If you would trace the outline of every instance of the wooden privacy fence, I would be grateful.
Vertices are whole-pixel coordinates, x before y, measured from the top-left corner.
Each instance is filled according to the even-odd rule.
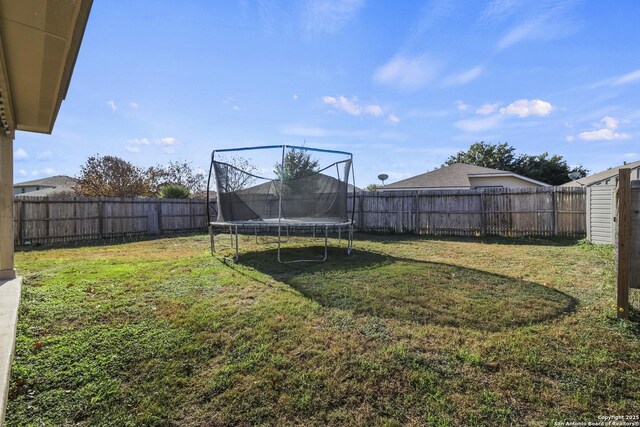
[[[409,232],[437,235],[496,235],[517,237],[531,235],[584,237],[586,233],[586,191],[582,188],[548,187],[540,188],[457,190],[388,192],[365,192],[356,195],[355,223],[358,230]]]
[[[134,235],[206,229],[206,204],[204,200],[188,199],[106,198],[66,197],[26,197],[16,198],[14,205],[14,233],[16,245],[33,244],[41,244],[79,240],[107,238]]]
[[[539,188],[429,191],[415,192],[364,192],[355,195],[355,227],[362,231],[387,231],[442,235],[561,236],[584,237],[586,233],[585,192],[584,188]],[[17,198],[14,204],[14,229],[16,245],[48,243],[194,230],[205,230],[207,226],[206,201],[197,199],[92,198],[76,197],[26,197]],[[351,194],[348,201],[349,210],[354,205]],[[215,204],[211,213],[215,219]]]

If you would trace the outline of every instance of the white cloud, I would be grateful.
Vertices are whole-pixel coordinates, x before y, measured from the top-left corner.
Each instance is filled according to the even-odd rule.
[[[163,145],[174,145],[178,143],[179,142],[176,138],[172,137],[165,137],[160,139],[160,143]]]
[[[132,100],[129,104],[130,108],[135,109],[137,109],[139,106],[137,102],[133,101]]]
[[[498,20],[508,16],[512,14],[517,8],[521,2],[520,0],[492,0],[487,6],[483,12],[481,16],[481,20]]]
[[[127,152],[136,153],[140,152],[140,148],[137,146],[126,146],[125,149]]]
[[[171,147],[163,147],[161,151],[166,154],[173,154],[175,153],[175,149]]]
[[[15,150],[14,149],[13,156],[16,161],[20,161],[28,159],[30,157],[28,153],[22,148],[19,148]]]
[[[384,115],[384,113],[382,109],[379,105],[368,105],[364,107],[364,111],[365,113],[376,117],[380,117]]]
[[[464,102],[460,100],[456,100],[458,101],[455,101],[456,109],[457,107],[458,111],[463,112],[469,110],[471,107],[471,105],[467,104]]]
[[[492,129],[499,125],[503,118],[502,116],[498,115],[494,115],[481,118],[477,118],[467,119],[461,120],[455,123],[455,126],[465,132],[470,133],[480,132]]]
[[[619,121],[614,118],[606,115],[599,123],[603,123],[604,127],[593,131],[588,131],[582,132],[577,136],[581,139],[587,141],[612,140],[629,139],[631,136],[627,133],[619,133],[615,131],[618,127]]]
[[[581,25],[574,19],[575,13],[569,10],[578,2],[571,0],[554,0],[535,2],[515,2],[507,1],[493,3],[496,7],[485,11],[487,18],[505,17],[511,15],[524,5],[526,9],[518,12],[522,12],[523,20],[513,27],[499,40],[496,46],[499,50],[505,49],[526,40],[552,40],[565,37],[577,31]]]
[[[299,96],[296,94],[295,93],[292,97],[293,100],[295,101],[299,99]]]
[[[474,112],[477,114],[480,115],[487,115],[493,113],[497,111],[499,107],[499,104],[495,104],[487,103],[488,104],[484,104]]]
[[[334,97],[330,96],[324,96],[322,99],[324,103],[330,105],[334,108],[355,116],[368,115],[376,117],[380,117],[384,116],[384,112],[381,106],[374,104],[369,104],[361,105],[358,101],[357,97],[353,97],[349,99],[343,96]]]
[[[389,114],[387,117],[387,122],[394,125],[397,125],[400,121],[399,117],[393,114]]]
[[[566,141],[569,142],[573,142],[575,139],[576,138],[572,135],[570,135],[566,137]]]
[[[640,81],[640,69],[619,77],[613,82],[613,85],[617,86],[626,84],[633,83]]]
[[[538,99],[531,100],[525,99],[521,99],[513,102],[506,107],[500,109],[500,113],[507,115],[516,115],[522,118],[530,116],[544,116],[548,115],[553,111],[553,107],[549,102]]]
[[[444,86],[461,86],[466,84],[476,79],[482,74],[484,70],[484,66],[477,66],[463,72],[446,77],[443,82]]]
[[[111,110],[115,112],[117,108],[117,107],[114,101],[112,100],[111,100],[107,102],[107,104],[111,109]]]
[[[134,145],[149,145],[152,143],[146,138],[136,138],[129,141],[129,144]]]
[[[364,0],[307,0],[303,15],[303,28],[308,37],[321,34],[335,34],[348,24],[357,14],[364,4]]]
[[[37,155],[36,159],[39,161],[43,161],[52,159],[53,158],[53,154],[51,151],[47,150],[42,152],[41,152]]]
[[[518,25],[500,39],[497,45],[498,49],[501,50],[516,44],[519,42],[529,38],[533,38],[533,35],[541,24],[540,18],[522,23]]]
[[[415,56],[414,57],[398,54],[385,64],[380,67],[374,72],[373,79],[376,83],[393,86],[403,90],[410,90],[422,88],[429,84],[436,76],[440,67],[439,63],[431,59],[425,55]]]
[[[24,169],[20,169],[19,171],[18,169],[18,174],[21,176],[27,176],[27,171]]]

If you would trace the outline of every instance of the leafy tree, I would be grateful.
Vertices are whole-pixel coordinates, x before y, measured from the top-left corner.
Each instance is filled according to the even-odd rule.
[[[445,165],[450,165],[456,163],[464,163],[508,171],[553,185],[561,185],[570,181],[568,174],[572,172],[579,172],[583,178],[589,172],[581,164],[571,169],[561,155],[555,155],[551,156],[546,152],[539,155],[530,155],[522,154],[516,157],[515,148],[506,143],[496,144],[488,144],[483,141],[472,144],[468,151],[461,151],[446,160]]]
[[[219,183],[221,188],[223,188],[227,191],[237,191],[248,187],[254,184],[257,179],[253,176],[258,172],[258,168],[249,162],[246,158],[239,156],[235,156],[225,160],[227,161],[224,162],[231,166],[226,168],[224,175],[219,177],[222,181]]]
[[[88,158],[85,164],[81,168],[80,174],[77,178],[78,181],[74,189],[77,195],[96,197],[133,197],[148,196],[150,192],[148,182],[142,169],[116,156],[104,156],[96,155]]]
[[[373,192],[377,191],[378,187],[378,184],[374,183],[370,183],[366,188],[367,191]]]
[[[292,149],[285,154],[284,161],[282,165],[276,163],[274,172],[278,180],[284,181],[284,189],[285,193],[300,193],[314,190],[308,186],[312,183],[306,183],[300,179],[317,173],[319,165],[319,161],[311,158],[311,154],[304,150]],[[294,180],[298,181],[293,185]]]
[[[583,178],[589,171],[580,165],[574,168],[570,168],[562,157],[558,155],[549,156],[546,151],[540,155],[520,155],[514,163],[513,171],[521,175],[553,185],[561,185],[570,181],[568,174],[574,172],[579,172]]]
[[[182,185],[178,184],[167,184],[160,188],[160,198],[179,199],[187,199],[190,197],[190,193],[189,189]]]
[[[153,166],[147,169],[146,174],[151,195],[156,195],[160,194],[161,188],[170,184],[179,185],[186,188],[192,195],[203,196],[206,190],[206,180],[204,172],[193,169],[190,163],[183,161],[173,161],[166,165],[161,165]]]
[[[467,151],[460,151],[455,155],[448,158],[445,162],[446,166],[456,163],[461,163],[470,164],[507,171],[511,171],[515,160],[515,148],[508,145],[508,143],[496,144],[489,144],[482,141],[471,145]]]

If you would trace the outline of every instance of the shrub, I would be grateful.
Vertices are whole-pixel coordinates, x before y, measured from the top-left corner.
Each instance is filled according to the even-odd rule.
[[[163,186],[160,190],[160,198],[182,199],[186,199],[190,197],[190,191],[184,186],[177,184],[170,184]]]

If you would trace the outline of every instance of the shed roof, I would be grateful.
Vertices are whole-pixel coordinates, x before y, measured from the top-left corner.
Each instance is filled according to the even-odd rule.
[[[623,168],[627,168],[632,169],[640,168],[640,160],[635,162],[627,163],[622,165],[610,168],[604,171],[599,172],[577,180],[569,182],[563,185],[568,187],[583,186],[590,186],[607,179],[613,178],[619,174],[619,169]]]

